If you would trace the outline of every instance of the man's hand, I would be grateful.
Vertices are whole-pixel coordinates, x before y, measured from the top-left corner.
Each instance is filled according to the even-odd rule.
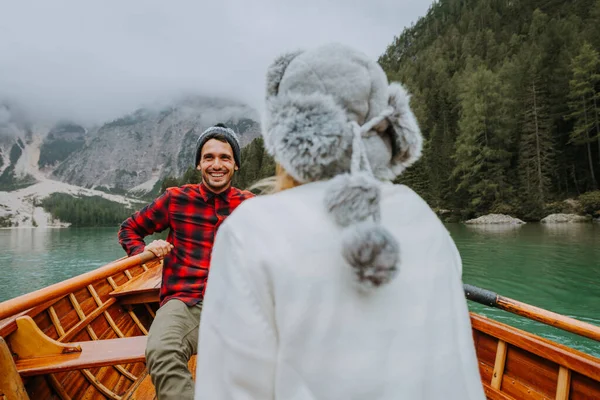
[[[152,252],[156,257],[161,258],[168,254],[174,247],[172,244],[164,240],[155,240],[146,246],[144,250],[148,250]]]

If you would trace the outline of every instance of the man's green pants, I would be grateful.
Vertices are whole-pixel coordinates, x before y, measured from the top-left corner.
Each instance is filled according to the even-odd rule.
[[[198,341],[198,331],[202,306],[202,302],[190,307],[178,299],[172,299],[159,308],[149,331],[146,352],[146,365],[156,390],[158,400],[194,400],[194,383],[188,367],[188,362],[191,356],[197,353]]]

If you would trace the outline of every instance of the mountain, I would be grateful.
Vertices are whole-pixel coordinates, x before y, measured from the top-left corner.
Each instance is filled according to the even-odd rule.
[[[143,108],[98,126],[87,126],[66,120],[51,124],[38,123],[13,102],[0,102],[0,226],[61,226],[62,222],[53,220],[39,205],[40,200],[54,193],[64,193],[78,197],[98,196],[128,206],[139,205],[139,197],[151,198],[158,194],[162,180],[169,176],[182,176],[189,167],[193,166],[196,138],[206,128],[220,121],[238,132],[243,147],[260,135],[259,117],[255,110],[244,104],[228,100],[195,96],[182,98],[163,107]]]
[[[141,194],[157,190],[161,180],[168,176],[181,176],[193,164],[196,140],[199,134],[209,126],[218,122],[223,122],[238,132],[243,147],[260,134],[257,112],[245,105],[227,101],[205,98],[187,98],[169,107],[160,109],[140,109],[128,115],[105,124],[89,132],[82,148],[69,155],[52,173],[53,178],[75,185],[88,188],[97,188],[118,193],[127,192]]]

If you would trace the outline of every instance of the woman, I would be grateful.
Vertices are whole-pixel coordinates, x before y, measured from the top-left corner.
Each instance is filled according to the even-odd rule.
[[[278,163],[276,193],[245,201],[221,226],[213,248],[212,265],[201,324],[196,381],[196,399],[484,399],[461,279],[461,258],[446,229],[425,202],[407,187],[389,182],[420,157],[422,142],[420,131],[409,107],[409,98],[400,84],[389,84],[381,67],[361,53],[335,43],[308,51],[287,54],[277,59],[268,70],[264,130],[265,146]]]

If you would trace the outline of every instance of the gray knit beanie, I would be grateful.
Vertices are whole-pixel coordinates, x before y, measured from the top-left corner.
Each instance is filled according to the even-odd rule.
[[[197,140],[196,147],[195,162],[195,166],[199,165],[202,148],[207,141],[221,135],[230,145],[233,151],[234,161],[239,169],[241,166],[241,153],[239,139],[235,132],[221,123],[219,123],[211,127],[210,127],[200,134]]]
[[[267,71],[266,106],[263,121],[263,133],[266,149],[291,176],[301,183],[329,180],[324,206],[338,225],[345,228],[341,239],[342,255],[354,271],[355,280],[361,289],[378,287],[390,282],[396,274],[400,263],[400,248],[394,236],[380,224],[380,179],[392,180],[421,156],[422,138],[418,125],[409,105],[409,95],[399,83],[389,84],[382,68],[362,53],[338,44],[330,44],[308,51],[300,51],[282,55],[273,62]]]

